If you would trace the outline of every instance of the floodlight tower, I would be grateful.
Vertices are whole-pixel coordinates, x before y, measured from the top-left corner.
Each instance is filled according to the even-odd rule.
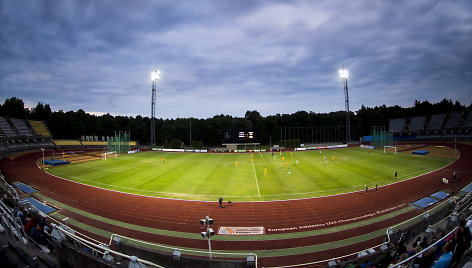
[[[160,76],[160,71],[156,70],[152,70],[151,74],[152,88],[152,93],[151,122],[151,147],[155,147],[155,112],[156,94],[156,88],[157,80],[159,80]]]
[[[349,105],[348,86],[348,72],[345,68],[339,70],[339,72],[340,77],[343,81],[344,85],[345,101],[346,119],[346,141],[348,144],[351,140],[350,133],[350,124]]]

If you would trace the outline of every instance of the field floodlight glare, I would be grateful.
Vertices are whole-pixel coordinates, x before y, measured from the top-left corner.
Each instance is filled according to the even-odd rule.
[[[340,69],[339,72],[340,78],[343,79],[348,79],[348,71],[344,69]]]
[[[158,70],[153,70],[151,73],[151,80],[154,81],[159,80],[160,78],[160,71]]]

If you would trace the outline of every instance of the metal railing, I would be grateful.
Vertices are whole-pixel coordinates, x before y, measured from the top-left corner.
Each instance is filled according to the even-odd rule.
[[[424,217],[424,215],[428,214],[434,210],[439,209],[437,208],[446,204],[452,200],[458,206],[458,202],[456,201],[457,197],[452,196],[447,199],[443,200],[439,205],[429,210],[409,219],[395,225],[388,227],[386,230],[387,241],[364,250],[355,252],[348,254],[318,261],[296,264],[292,265],[265,267],[268,268],[288,268],[306,266],[321,264],[325,263],[329,263],[333,261],[344,259],[355,256],[362,257],[369,255],[371,250],[379,249],[380,250],[384,249],[388,249],[388,244],[392,241],[390,236],[394,229],[398,229],[403,226],[407,225],[409,222],[414,221],[421,217]],[[435,226],[439,225],[442,221],[446,220],[454,215],[458,215],[453,212],[447,216],[443,219],[431,226]],[[461,213],[465,211],[465,209],[470,208],[472,204],[467,204],[466,208],[462,209]],[[465,197],[468,199],[465,203],[472,201],[469,194]],[[401,264],[397,264],[392,267],[396,267]],[[406,261],[402,262],[403,263],[407,262]]]
[[[107,252],[111,254],[116,255],[131,260],[131,256],[112,250],[108,247],[112,244],[114,237],[117,237],[140,243],[144,245],[148,245],[166,250],[173,250],[178,249],[179,251],[191,253],[193,255],[198,254],[209,255],[211,254],[225,256],[254,256],[255,262],[255,267],[258,267],[258,256],[254,253],[240,253],[213,251],[211,252],[202,250],[180,249],[174,246],[170,246],[149,242],[115,234],[111,234],[108,246],[99,241],[65,226],[59,221],[47,215],[50,220],[59,224],[58,229],[64,234],[81,244],[90,248],[97,254],[105,255]],[[452,201],[456,204],[454,212],[429,227],[434,227],[438,225],[452,217],[456,217],[467,209],[471,208],[471,196],[469,192],[460,202],[456,201],[457,197],[452,196],[442,201],[436,206],[416,216],[395,225],[391,226],[386,229],[386,234],[387,240],[382,243],[363,250],[344,255],[318,261],[304,263],[284,266],[274,266],[269,268],[287,268],[305,266],[327,263],[336,260],[345,259],[354,256],[365,256],[371,253],[367,253],[378,248],[379,250],[386,249],[391,241],[390,236],[394,229],[398,229],[403,226],[422,217]],[[418,256],[425,252],[457,229],[457,227],[450,231],[447,235],[425,249],[405,260],[392,266],[397,267],[413,260]],[[12,190],[16,192],[4,179],[0,173],[1,183],[11,187],[1,186],[6,190]],[[155,267],[163,267],[154,263],[139,259],[141,263]],[[11,217],[11,210],[7,210],[5,214]],[[29,204],[32,209],[39,212],[35,207]],[[17,197],[14,193],[10,193],[14,199]],[[0,201],[2,208],[5,208],[4,204]],[[467,218],[468,219],[472,218],[472,215]]]

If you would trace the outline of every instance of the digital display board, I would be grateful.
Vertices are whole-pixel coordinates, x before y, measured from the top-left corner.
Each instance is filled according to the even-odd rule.
[[[236,130],[228,129],[230,130],[225,130],[223,133],[223,138],[222,136],[223,143],[252,143],[257,142],[256,139],[257,136],[256,131],[252,130]]]

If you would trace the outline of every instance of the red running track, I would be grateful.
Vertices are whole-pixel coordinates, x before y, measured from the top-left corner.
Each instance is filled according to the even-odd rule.
[[[169,230],[192,233],[200,233],[199,220],[209,214],[215,221],[215,230],[220,226],[264,226],[267,234],[315,230],[353,222],[348,219],[361,218],[357,221],[368,219],[406,207],[408,203],[429,195],[439,190],[456,191],[470,182],[472,173],[472,145],[458,144],[457,149],[462,153],[457,161],[445,168],[413,179],[380,188],[378,193],[372,191],[367,194],[360,192],[317,198],[286,201],[258,202],[237,202],[230,204],[224,209],[219,209],[217,201],[211,202],[189,201],[166,199],[134,195],[101,189],[60,179],[43,172],[36,164],[36,160],[41,157],[41,152],[31,153],[20,156],[13,160],[5,158],[0,161],[0,169],[10,182],[19,180],[39,190],[44,195],[78,209],[108,218],[137,225]],[[260,250],[288,248],[325,243],[369,233],[392,225],[422,212],[420,209],[394,219],[343,232],[320,236],[268,241],[212,241],[212,249],[219,250],[229,249],[238,250]],[[153,235],[105,224],[67,211],[61,212],[90,225],[120,234],[158,243],[206,249],[207,245],[206,240],[188,239]],[[277,257],[263,258],[260,263],[264,265],[286,265],[325,259],[357,251],[381,243],[383,238],[379,237],[353,245],[315,253],[302,254],[288,257]],[[445,185],[440,182],[442,177],[450,178],[455,170],[461,182]],[[301,230],[300,226],[309,226]]]

